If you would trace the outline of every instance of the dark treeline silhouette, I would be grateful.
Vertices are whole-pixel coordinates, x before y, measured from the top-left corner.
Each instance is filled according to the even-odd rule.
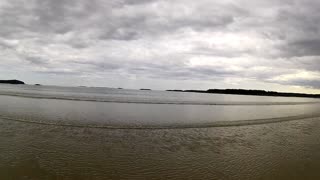
[[[3,84],[26,84],[22,81],[16,80],[0,80],[0,83]]]
[[[292,97],[301,97],[316,98],[320,98],[320,94],[313,94],[295,93],[276,92],[274,91],[256,90],[237,89],[211,89],[207,90],[168,90],[166,91],[185,92],[206,93],[221,94],[227,94],[242,95],[246,95],[265,96],[273,96]]]

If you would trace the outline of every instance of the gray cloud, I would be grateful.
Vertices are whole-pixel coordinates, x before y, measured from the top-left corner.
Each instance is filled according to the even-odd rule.
[[[0,53],[1,57],[0,66],[5,67],[16,65],[14,70],[45,77],[54,75],[71,76],[80,76],[92,79],[118,75],[128,80],[132,77],[153,79],[162,83],[168,80],[196,81],[207,83],[211,81],[218,82],[225,86],[234,81],[239,84],[254,81],[252,89],[258,83],[269,83],[286,87],[299,86],[306,89],[319,89],[320,67],[320,29],[318,25],[320,21],[320,3],[311,0],[301,1],[276,0],[262,1],[247,0],[218,2],[207,0],[192,1],[147,0],[125,0],[115,1],[91,0],[0,0]],[[164,83],[163,88],[170,88]]]
[[[277,83],[285,85],[290,85],[301,86],[310,88],[319,89],[320,87],[320,80],[292,80],[290,81],[286,81],[282,82],[284,81],[277,82]]]

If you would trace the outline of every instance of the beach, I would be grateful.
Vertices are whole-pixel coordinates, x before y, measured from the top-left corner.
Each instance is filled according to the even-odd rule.
[[[41,125],[4,120],[0,120],[1,127],[0,136],[1,140],[0,155],[0,179],[18,179],[25,176],[31,179],[318,179],[320,175],[318,168],[320,164],[320,118],[313,118],[286,122],[258,125],[235,127],[227,127],[163,130],[128,130],[106,129],[63,127],[48,125]]]
[[[320,178],[320,1],[310,0],[227,0],[223,1],[197,0],[46,0],[0,0],[0,180],[316,180]]]
[[[8,90],[4,88],[0,91],[0,122],[0,179],[167,179],[304,179],[320,179],[320,165],[320,120],[318,112],[319,106],[318,99],[241,96],[225,95],[212,95],[172,92],[155,92],[130,90],[48,87],[17,86],[6,86]]]

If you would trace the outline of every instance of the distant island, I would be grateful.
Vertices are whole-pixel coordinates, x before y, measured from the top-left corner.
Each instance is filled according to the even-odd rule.
[[[17,84],[15,85],[22,84],[26,84],[22,81],[16,80],[0,80],[0,84]]]
[[[147,91],[151,91],[151,89],[143,89],[145,88],[139,90]]]
[[[265,96],[271,96],[290,97],[299,97],[316,98],[320,98],[320,94],[313,94],[295,93],[276,92],[274,91],[256,90],[237,89],[209,89],[207,90],[168,90],[166,91],[182,92],[186,92],[203,93],[222,94],[244,95]]]

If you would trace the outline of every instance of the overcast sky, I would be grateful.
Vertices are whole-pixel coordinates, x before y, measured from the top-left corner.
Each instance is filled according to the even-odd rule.
[[[223,0],[219,1],[207,0],[22,0],[0,0],[0,79],[21,79],[28,83],[76,86],[80,85],[134,88],[173,89],[242,88],[297,92],[320,93],[320,1],[312,0],[264,0]]]

